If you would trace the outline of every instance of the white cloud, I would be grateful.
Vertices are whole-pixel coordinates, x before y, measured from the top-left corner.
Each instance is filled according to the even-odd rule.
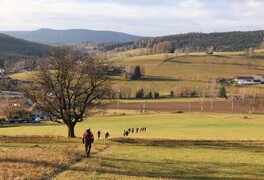
[[[204,32],[242,30],[264,29],[264,20],[263,22],[264,12],[262,10],[264,6],[264,2],[260,0],[191,0],[133,0],[38,0],[34,1],[30,0],[0,0],[0,30],[33,30],[45,27],[49,28],[62,29],[77,28],[94,29],[120,31],[127,33],[139,35],[152,36],[200,31]]]

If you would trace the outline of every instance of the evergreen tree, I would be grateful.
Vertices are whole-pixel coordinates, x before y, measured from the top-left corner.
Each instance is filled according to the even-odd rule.
[[[218,97],[222,98],[226,98],[227,97],[226,94],[226,90],[224,86],[223,86],[219,89],[218,93]]]
[[[171,90],[170,93],[170,97],[174,97],[174,91]]]
[[[144,96],[144,92],[143,88],[141,89],[139,89],[136,93],[136,98],[143,98]]]
[[[149,92],[147,97],[150,98],[152,98],[152,92],[151,91]]]
[[[192,92],[191,90],[190,96],[192,97],[196,97],[197,95],[197,93],[194,89]]]
[[[134,70],[134,74],[131,76],[131,80],[133,80],[140,79],[142,75],[141,72],[139,64],[138,66],[136,66]]]
[[[158,98],[159,98],[159,93],[157,92],[155,92],[155,96],[153,97]]]

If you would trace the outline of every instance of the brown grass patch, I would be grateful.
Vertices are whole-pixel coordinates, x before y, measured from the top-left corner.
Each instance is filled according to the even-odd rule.
[[[73,139],[73,140],[61,137],[41,136],[15,137],[10,137],[2,136],[0,139],[0,176],[4,179],[44,179],[50,177],[57,172],[61,171],[66,168],[71,164],[83,158],[83,148],[79,140]]]

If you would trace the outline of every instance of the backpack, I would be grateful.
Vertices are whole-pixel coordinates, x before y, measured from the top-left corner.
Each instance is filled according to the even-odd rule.
[[[94,138],[92,133],[90,132],[86,132],[84,136],[84,141],[87,142],[91,141],[93,143],[94,142]]]

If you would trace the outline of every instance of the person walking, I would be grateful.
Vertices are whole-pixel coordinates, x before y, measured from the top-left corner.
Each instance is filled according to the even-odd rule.
[[[98,139],[100,139],[101,131],[99,130],[98,129],[97,134]]]
[[[93,133],[92,133],[90,128],[87,128],[85,132],[84,131],[82,139],[84,145],[85,143],[85,150],[87,157],[90,155],[91,148],[92,146],[93,141],[94,143],[94,138]]]
[[[110,136],[109,132],[107,130],[105,133],[105,139],[109,138]]]

